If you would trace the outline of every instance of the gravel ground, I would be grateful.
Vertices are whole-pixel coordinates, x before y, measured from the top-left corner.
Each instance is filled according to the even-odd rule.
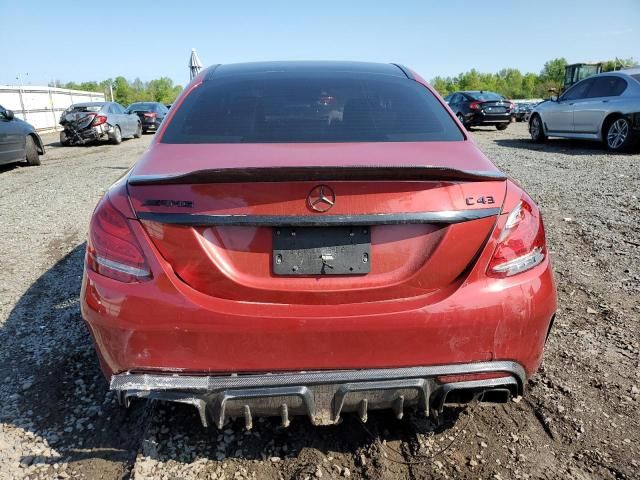
[[[556,140],[544,145],[530,145],[524,124],[512,124],[506,132],[475,128],[472,135],[488,156],[522,184],[542,207],[559,288],[559,313],[547,347],[544,368],[530,383],[525,397],[504,405],[447,409],[444,426],[437,427],[422,416],[408,415],[400,422],[386,412],[373,413],[365,427],[352,415],[337,427],[313,428],[306,419],[296,418],[287,430],[269,419],[258,422],[251,433],[244,432],[241,423],[229,423],[223,431],[202,428],[193,410],[159,403],[137,403],[127,412],[118,406],[99,370],[90,339],[79,315],[78,296],[88,218],[100,195],[143,153],[151,136],[121,144],[60,149],[52,135],[43,137],[49,145],[41,167],[0,167],[0,268],[4,273],[0,287],[0,478],[174,479],[437,478],[588,478],[640,478],[640,203],[640,154],[611,155],[596,144]]]

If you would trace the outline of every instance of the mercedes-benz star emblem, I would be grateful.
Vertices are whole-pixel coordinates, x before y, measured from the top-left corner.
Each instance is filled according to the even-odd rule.
[[[321,213],[327,211],[334,206],[336,198],[335,193],[328,185],[318,185],[311,190],[307,197],[307,203],[310,209]]]

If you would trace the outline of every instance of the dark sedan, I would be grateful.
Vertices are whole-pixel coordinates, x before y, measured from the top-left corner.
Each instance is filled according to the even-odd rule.
[[[147,132],[153,130],[157,130],[164,118],[168,113],[168,108],[164,105],[158,102],[137,102],[130,105],[127,109],[127,113],[132,113],[137,114],[141,121],[143,132]]]
[[[32,125],[15,117],[13,111],[4,108],[0,105],[0,165],[21,162],[25,160],[28,165],[40,165],[40,160],[39,156],[45,153],[44,144]]]
[[[511,121],[511,115],[515,105],[497,93],[485,91],[462,91],[450,94],[445,99],[461,123],[467,128],[472,126],[487,125],[495,125],[498,130],[505,130]]]

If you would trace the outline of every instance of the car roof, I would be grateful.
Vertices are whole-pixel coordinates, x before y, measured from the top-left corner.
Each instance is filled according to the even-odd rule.
[[[588,80],[592,80],[599,77],[608,76],[613,76],[625,79],[628,82],[632,82],[632,91],[634,91],[636,95],[640,92],[638,88],[638,84],[640,81],[636,78],[632,77],[632,75],[640,75],[640,67],[635,67],[633,68],[604,72],[594,75],[587,77],[583,79],[571,86],[572,89],[573,86]]]
[[[384,75],[402,78],[411,77],[410,73],[402,66],[394,64],[342,61],[275,61],[271,62],[257,62],[217,65],[208,68],[204,80],[209,80],[213,78],[254,75],[261,75],[265,73],[311,73],[344,72],[377,75]]]
[[[636,75],[640,74],[640,67],[635,67],[633,68],[632,68],[620,70],[613,72],[606,72],[609,73],[618,73],[626,75]]]
[[[102,106],[112,102],[83,102],[81,103],[75,103],[71,106]]]

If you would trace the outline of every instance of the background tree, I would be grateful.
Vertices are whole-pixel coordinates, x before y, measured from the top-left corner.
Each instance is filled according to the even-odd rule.
[[[536,95],[536,86],[538,79],[537,75],[533,73],[528,73],[523,76],[522,83],[522,98],[534,98]]]
[[[182,89],[180,86],[174,86],[173,81],[167,77],[162,77],[159,79],[150,81],[148,85],[148,92],[151,96],[152,100],[162,103],[168,104],[173,102]]]
[[[148,90],[146,85],[139,79],[141,78],[136,78],[131,84],[131,92],[133,97],[138,101],[147,101],[151,100],[151,96]]]
[[[174,85],[172,80],[167,77],[163,77],[146,82],[143,82],[139,77],[130,82],[124,76],[119,76],[114,79],[109,78],[100,82],[92,81],[84,82],[80,83],[72,82],[63,83],[58,80],[50,81],[49,86],[57,86],[61,88],[89,91],[104,93],[106,99],[110,100],[110,84],[113,90],[114,101],[126,106],[134,102],[145,101],[156,101],[167,104],[173,103],[178,94],[182,91],[182,86],[178,85]]]
[[[556,82],[562,84],[564,80],[565,70],[567,63],[566,58],[556,58],[545,63],[541,72],[539,76],[541,80],[545,81],[549,81]]]
[[[633,58],[621,59],[616,57],[614,60],[610,60],[603,63],[603,71],[605,72],[617,70],[624,68],[628,68],[638,66],[638,64]]]
[[[546,62],[539,74],[531,73],[524,74],[515,68],[505,68],[496,73],[483,73],[473,69],[453,77],[436,76],[431,82],[432,86],[443,96],[459,90],[483,90],[494,91],[510,99],[539,98],[548,98],[550,89],[560,90],[564,83],[565,66],[568,64],[565,58],[556,58]],[[603,62],[603,71],[610,71],[633,66],[638,63],[632,58],[624,59],[616,59]]]

